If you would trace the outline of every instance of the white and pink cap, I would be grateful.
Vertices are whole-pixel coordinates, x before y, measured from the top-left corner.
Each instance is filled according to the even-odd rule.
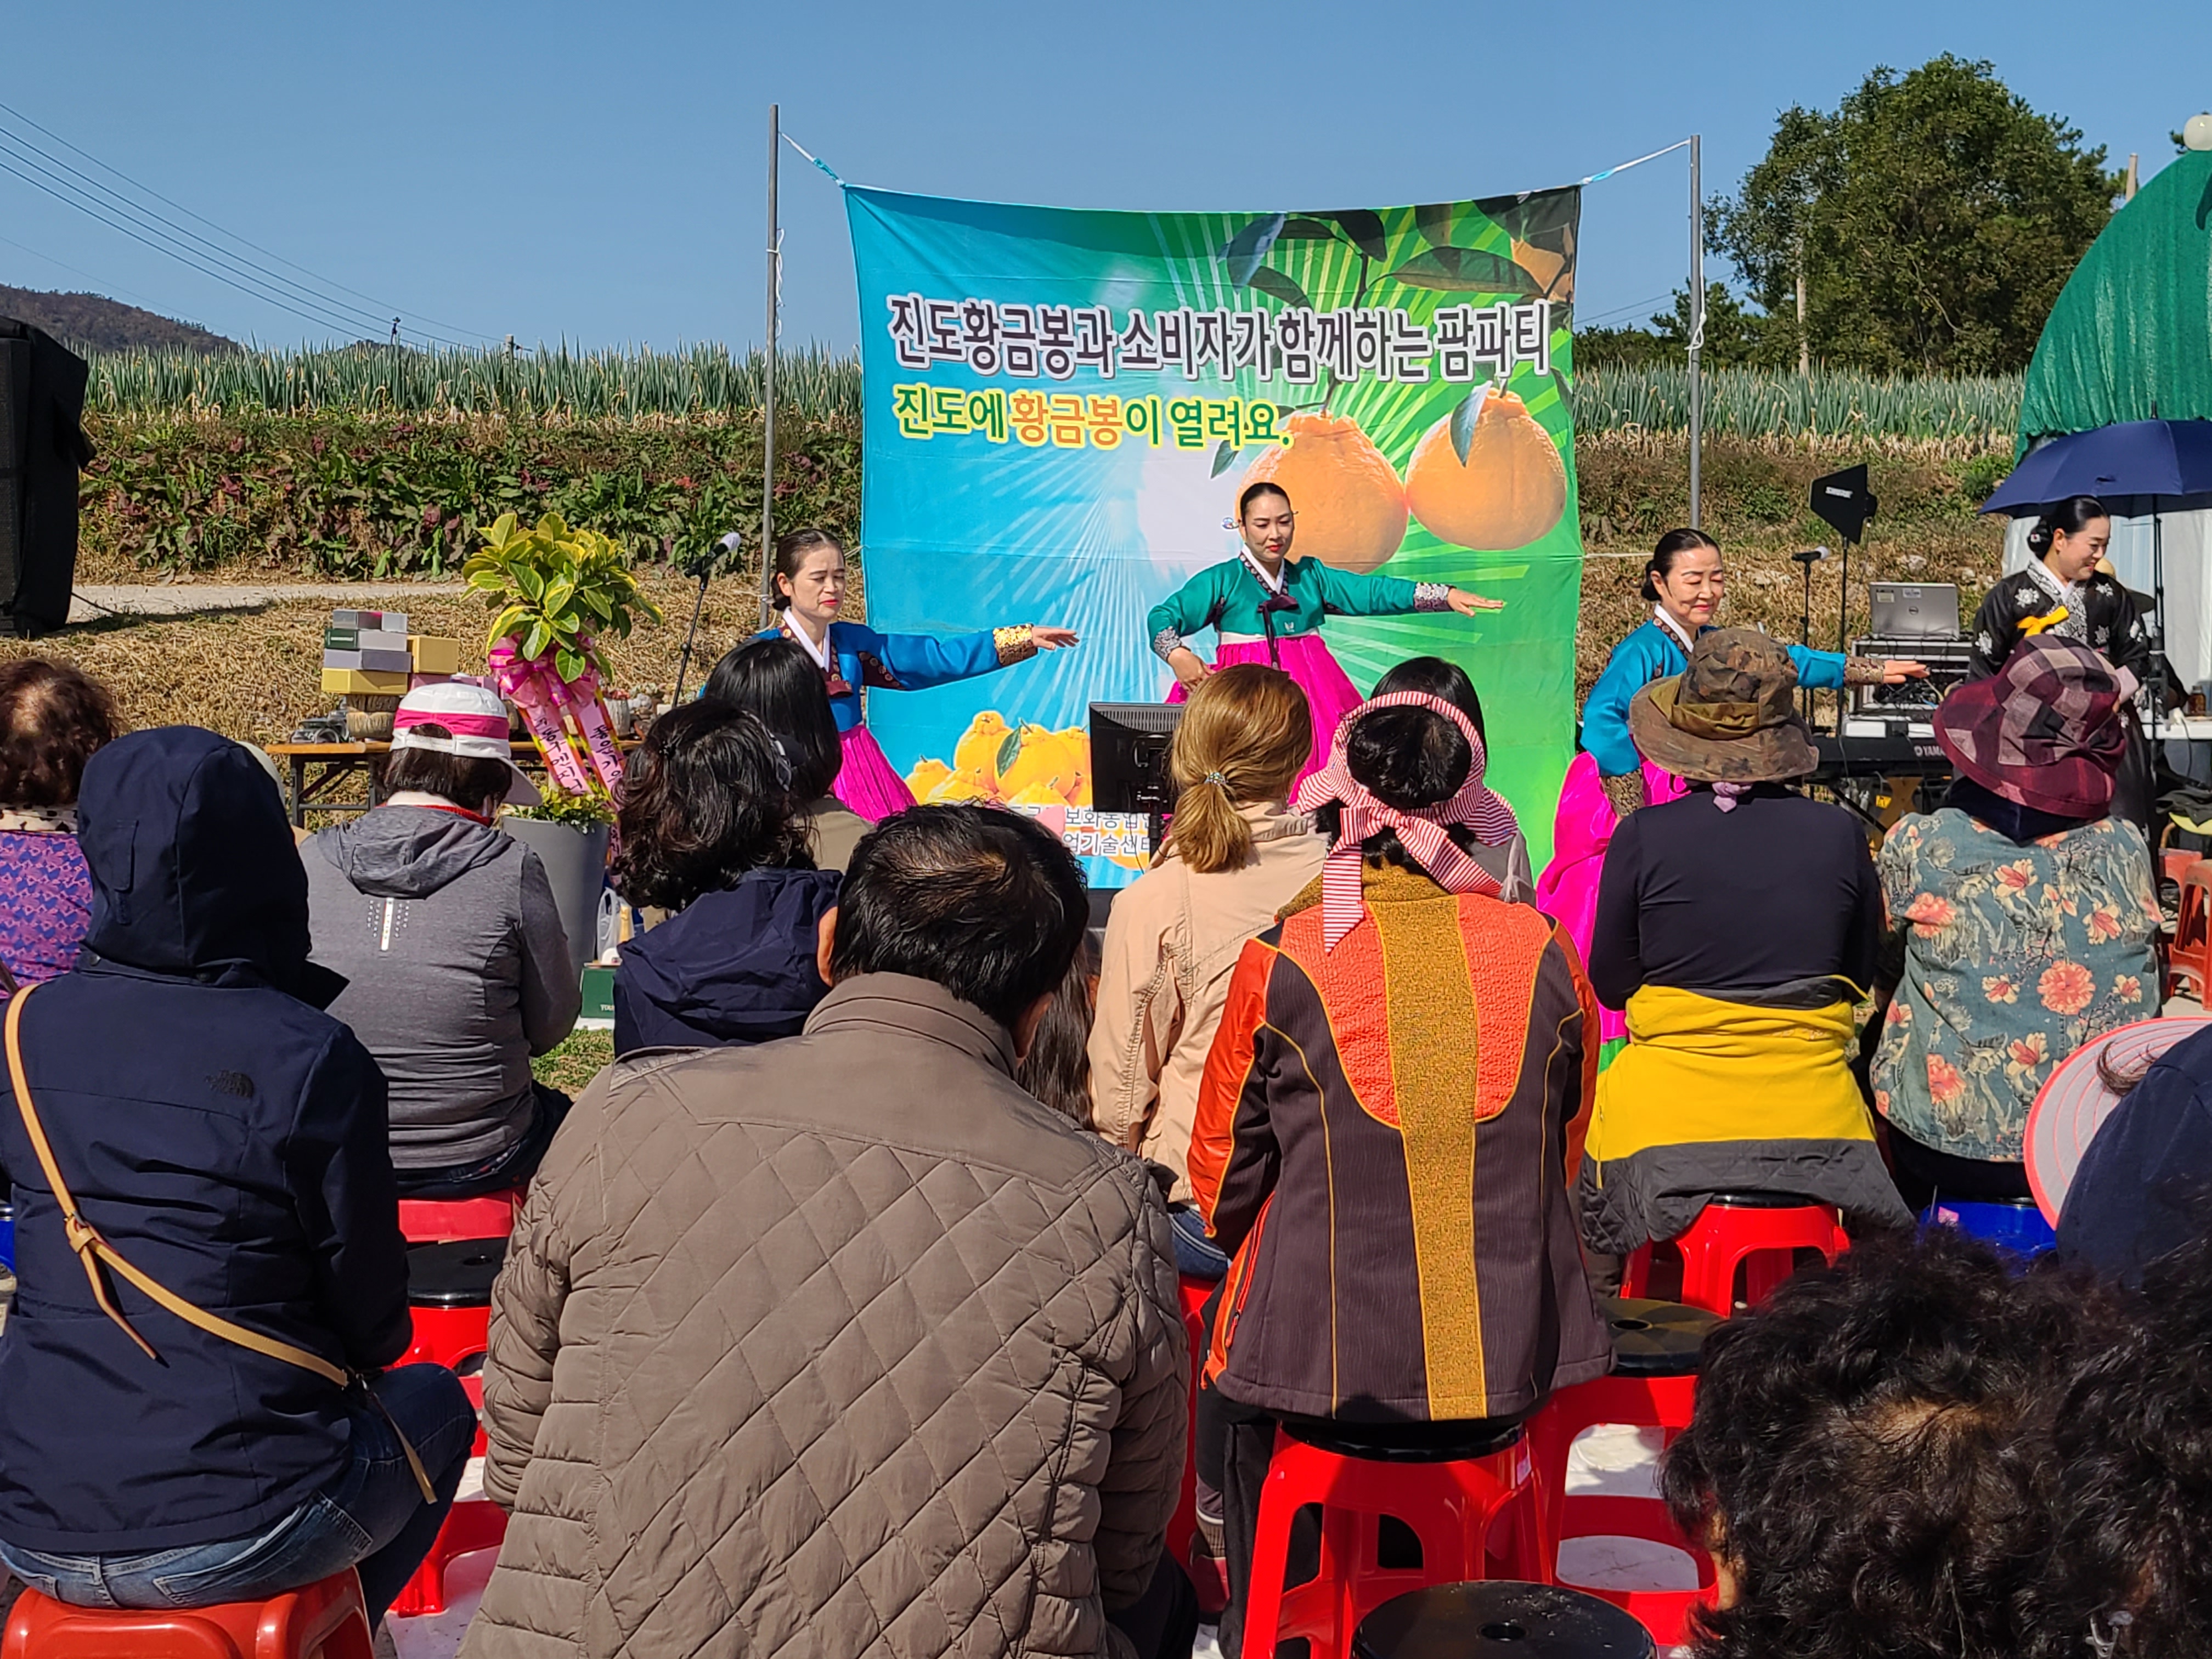
[[[392,748],[427,750],[474,759],[495,759],[505,763],[512,775],[505,800],[507,805],[534,806],[543,803],[539,789],[514,763],[507,709],[496,691],[466,680],[459,679],[418,687],[405,695],[394,715]],[[422,726],[441,726],[453,735],[444,738],[416,730]]]

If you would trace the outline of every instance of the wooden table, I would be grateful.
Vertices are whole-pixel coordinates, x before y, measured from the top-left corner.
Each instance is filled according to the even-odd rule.
[[[308,809],[359,813],[381,804],[383,769],[392,744],[381,741],[313,744],[280,744],[269,745],[267,752],[288,770],[287,804],[292,825],[302,829]],[[357,773],[367,774],[366,799],[331,799],[331,792]],[[311,764],[323,769],[311,788],[307,775]]]
[[[303,829],[308,810],[344,813],[362,813],[381,804],[386,793],[383,786],[384,770],[392,747],[388,740],[342,743],[270,744],[266,750],[288,772],[287,804],[292,826]],[[332,793],[357,774],[366,774],[367,798],[331,799]],[[532,744],[517,744],[514,758],[526,770],[544,771],[543,760]],[[635,738],[619,738],[617,746],[626,753],[636,745]],[[307,769],[319,765],[321,773],[310,783]]]

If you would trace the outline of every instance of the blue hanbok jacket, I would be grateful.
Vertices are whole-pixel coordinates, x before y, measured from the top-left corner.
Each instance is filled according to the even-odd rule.
[[[1656,618],[1632,632],[1617,646],[1585,702],[1581,734],[1582,746],[1594,757],[1602,775],[1622,776],[1639,771],[1642,758],[1630,735],[1627,720],[1629,704],[1637,692],[1653,681],[1684,672],[1689,658],[1678,635]],[[1815,651],[1793,645],[1787,651],[1797,670],[1801,684],[1812,689],[1836,689],[1844,685],[1845,659],[1842,653]]]

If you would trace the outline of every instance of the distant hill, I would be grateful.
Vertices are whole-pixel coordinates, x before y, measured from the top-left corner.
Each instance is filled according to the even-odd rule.
[[[180,350],[205,356],[240,351],[238,343],[194,324],[179,321],[100,295],[85,293],[33,291],[0,284],[0,314],[30,323],[81,349],[106,351],[137,349]]]

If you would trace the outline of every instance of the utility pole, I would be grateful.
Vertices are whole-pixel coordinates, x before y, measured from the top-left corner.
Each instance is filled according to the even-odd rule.
[[[775,374],[779,331],[780,239],[778,198],[778,171],[780,157],[780,106],[772,103],[769,110],[767,189],[766,321],[763,385],[763,481],[761,553],[763,565],[761,593],[762,623],[764,627],[774,617],[773,596],[775,536],[773,496],[775,473]]]
[[[1701,359],[1705,317],[1705,288],[1703,274],[1703,224],[1701,185],[1701,135],[1692,134],[1689,141],[1690,216],[1690,296],[1687,350],[1689,404],[1689,520],[1691,528],[1701,528],[1701,462],[1703,406]]]
[[[1796,283],[1796,295],[1798,346],[1798,362],[1801,379],[1809,381],[1810,368],[1808,318],[1808,284],[1805,260],[1805,239],[1802,229],[1797,240]]]

